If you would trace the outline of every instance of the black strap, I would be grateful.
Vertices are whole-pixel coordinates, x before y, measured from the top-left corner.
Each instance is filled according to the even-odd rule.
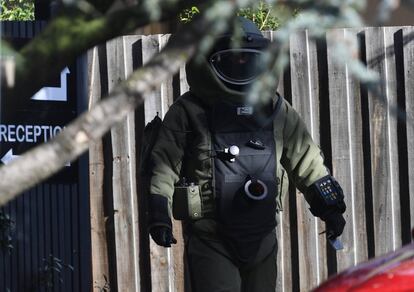
[[[275,106],[272,114],[269,118],[268,121],[266,121],[265,125],[267,125],[273,122],[280,110],[282,103],[283,97],[278,93],[275,94],[278,96],[278,99]]]

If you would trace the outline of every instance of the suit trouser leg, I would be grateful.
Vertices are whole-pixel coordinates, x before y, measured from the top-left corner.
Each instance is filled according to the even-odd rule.
[[[187,258],[189,266],[192,292],[241,292],[241,279],[238,267],[236,266],[228,256],[223,245],[219,242],[209,241],[208,244],[204,241],[195,236],[191,236],[188,241],[187,252]]]
[[[267,236],[262,242],[255,260],[250,264],[238,265],[228,252],[222,242],[215,240],[207,240],[201,239],[196,236],[191,236],[187,242],[186,257],[188,262],[191,281],[192,292],[274,292],[276,288],[277,266],[276,258],[277,256],[277,244],[275,232]]]
[[[264,258],[260,259],[261,261],[249,267],[245,267],[241,269],[242,287],[241,292],[276,292],[277,268],[277,245],[275,245],[273,251]]]

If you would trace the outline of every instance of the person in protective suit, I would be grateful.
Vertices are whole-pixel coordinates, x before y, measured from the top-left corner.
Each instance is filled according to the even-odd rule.
[[[187,79],[190,89],[171,106],[164,119],[151,155],[152,166],[150,184],[149,215],[149,225],[151,237],[158,245],[169,247],[176,241],[172,233],[171,217],[183,220],[186,254],[190,272],[192,290],[196,292],[232,291],[275,291],[277,270],[276,263],[277,242],[275,231],[277,214],[282,208],[281,197],[287,190],[288,176],[305,196],[312,214],[325,220],[330,238],[335,238],[341,234],[345,225],[343,214],[345,207],[341,188],[325,166],[319,147],[314,143],[298,113],[278,94],[270,98],[260,98],[254,103],[247,102],[246,97],[249,86],[264,71],[262,63],[263,53],[269,43],[253,22],[240,17],[238,21],[243,33],[241,46],[232,49],[232,32],[227,33],[218,38],[214,47],[204,60],[191,60],[186,67]]]

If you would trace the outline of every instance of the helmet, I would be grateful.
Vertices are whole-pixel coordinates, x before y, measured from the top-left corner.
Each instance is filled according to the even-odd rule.
[[[261,32],[253,22],[242,17],[238,17],[235,27],[242,31],[241,44],[237,47],[233,46],[233,36],[234,29],[230,30],[218,37],[212,49],[203,58],[195,57],[190,60],[186,66],[186,77],[191,92],[205,102],[209,104],[215,103],[219,101],[225,101],[233,103],[246,103],[246,93],[250,85],[260,74],[264,72],[263,59],[263,52],[270,42],[268,39],[264,38]],[[267,100],[267,97],[261,97],[261,100]]]
[[[242,35],[241,38],[241,46],[236,48],[232,46],[233,31],[229,31],[218,38],[216,43],[208,57],[208,61],[215,75],[229,88],[240,91],[257,78],[264,70],[263,51],[269,44],[269,40],[263,37],[262,33],[252,21],[242,17],[238,17],[238,21],[237,28],[241,28]]]

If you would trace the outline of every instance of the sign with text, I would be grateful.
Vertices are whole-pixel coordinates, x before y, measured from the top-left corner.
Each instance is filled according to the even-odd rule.
[[[7,164],[21,155],[28,150],[40,144],[45,143],[61,132],[68,123],[76,117],[77,113],[76,74],[76,65],[64,67],[58,76],[52,76],[51,80],[31,96],[14,98],[13,99],[3,95],[1,99],[0,128],[0,164]],[[71,183],[77,181],[77,163],[72,164],[68,163],[65,168],[52,178],[51,181],[62,183]],[[46,67],[38,70],[47,70]]]

